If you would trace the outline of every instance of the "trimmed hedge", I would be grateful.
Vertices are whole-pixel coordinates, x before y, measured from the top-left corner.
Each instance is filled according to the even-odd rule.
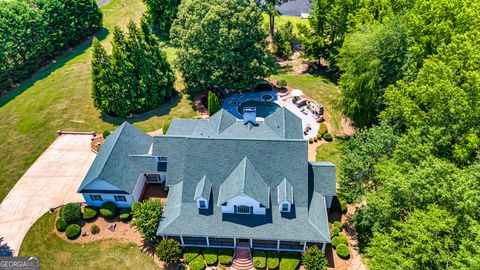
[[[280,270],[296,270],[300,263],[300,254],[295,252],[285,252],[281,254],[281,258],[280,262],[279,267]]]
[[[339,235],[340,231],[340,229],[336,227],[333,227],[332,232],[332,237],[335,237]]]
[[[342,227],[342,223],[339,221],[335,221],[333,224],[334,227],[340,229],[341,232]]]
[[[279,257],[277,252],[269,251],[271,252],[267,252],[267,268],[271,270],[276,269],[279,267]]]
[[[91,232],[92,234],[96,234],[100,232],[100,228],[97,226],[99,225],[93,224],[91,228]]]
[[[119,214],[120,219],[123,221],[128,221],[130,219],[131,215],[131,209],[129,208],[121,208]]]
[[[91,206],[85,206],[83,210],[83,216],[82,216],[84,220],[90,220],[94,219],[97,215],[98,213],[96,208]]]
[[[77,224],[71,224],[66,228],[65,233],[68,239],[75,239],[80,235],[81,231],[81,229],[79,225]]]
[[[102,136],[105,140],[111,133],[111,132],[107,130],[105,130],[102,132]]]
[[[115,218],[117,213],[117,207],[115,203],[111,202],[105,202],[100,208],[100,212],[106,219],[110,219],[110,220]]]
[[[346,259],[347,258],[350,256],[350,252],[348,246],[345,244],[339,244],[336,249],[337,255],[342,258]]]
[[[206,248],[204,251],[204,258],[207,265],[213,265],[217,263],[218,262],[218,258],[216,249],[210,248]]]
[[[333,136],[329,133],[325,133],[323,136],[323,140],[324,139],[327,141],[332,141],[333,140]]]
[[[186,263],[188,263],[190,262],[200,255],[201,250],[198,248],[190,247],[186,247],[183,252],[183,257]]]
[[[69,224],[75,223],[77,221],[81,218],[82,214],[80,205],[77,203],[69,203],[64,206],[63,207],[61,211],[61,217]]]
[[[347,237],[343,234],[341,234],[338,236],[333,237],[331,243],[334,248],[341,244],[348,244],[348,240]]]
[[[218,253],[219,256],[218,257],[220,264],[225,265],[229,265],[232,263],[233,257],[233,250],[231,249],[220,249]]]
[[[179,246],[179,242],[177,240],[170,238],[166,239],[164,239],[160,241],[158,245],[156,247],[156,253],[160,260],[161,260],[168,264],[174,263],[176,261],[181,257],[182,252]]]
[[[319,127],[318,135],[322,136],[321,137],[328,132],[328,129],[325,123],[321,123]]]
[[[264,269],[266,266],[266,253],[263,251],[253,251],[253,264],[256,269]]]
[[[200,255],[188,263],[190,270],[202,270],[206,267],[204,259],[202,255]]]
[[[65,231],[67,229],[68,225],[68,223],[61,217],[56,220],[56,229],[61,232]]]

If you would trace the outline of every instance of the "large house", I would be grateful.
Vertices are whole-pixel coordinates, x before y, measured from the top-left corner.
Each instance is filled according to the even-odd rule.
[[[121,207],[129,206],[140,199],[150,183],[165,183],[169,188],[166,204],[157,232],[158,237],[177,239],[182,246],[234,247],[244,245],[257,249],[302,251],[309,245],[316,244],[324,247],[330,240],[327,213],[336,194],[335,167],[331,162],[308,162],[308,142],[303,139],[301,120],[287,109],[282,108],[263,119],[255,118],[255,111],[245,113],[244,120],[239,120],[225,110],[220,110],[208,120],[178,119],[173,120],[166,135],[152,137],[127,123],[123,124],[108,137],[78,190],[89,204],[98,206],[107,201],[113,201]]]

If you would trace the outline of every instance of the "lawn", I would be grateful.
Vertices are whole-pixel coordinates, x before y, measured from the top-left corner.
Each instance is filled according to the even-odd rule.
[[[337,169],[336,171],[337,177],[338,180],[339,178],[341,166],[341,160],[342,152],[344,147],[345,141],[337,138],[333,141],[328,143],[319,145],[316,150],[316,160],[319,161],[327,161],[331,162],[335,164]]]
[[[49,212],[42,216],[30,229],[23,242],[19,252],[19,256],[40,256],[41,269],[73,269],[77,270],[86,269],[117,269],[120,265],[122,269],[160,269],[147,254],[141,252],[139,247],[133,243],[120,242],[116,240],[107,240],[99,241],[87,244],[74,244],[62,239],[55,235],[52,231],[54,227],[55,215]]]
[[[112,130],[117,125],[121,124],[123,120],[103,116],[93,105],[90,94],[91,87],[90,78],[91,41],[89,39],[64,56],[58,59],[48,67],[23,83],[19,88],[0,98],[0,152],[4,154],[0,162],[0,200],[1,202],[17,181],[42,152],[56,139],[56,130],[89,131],[93,130],[100,132],[106,129]],[[105,29],[99,32],[98,37],[103,40],[103,45],[110,51],[110,42],[112,35],[106,35],[112,32],[115,25],[124,28],[129,20],[139,21],[144,10],[144,6],[141,0],[112,0],[109,4],[103,7]],[[195,115],[188,99],[181,92],[182,86],[181,82],[177,82],[176,86],[180,91],[180,95],[167,105],[159,109],[128,120],[147,132],[161,128],[166,121],[174,116],[188,118]],[[173,59],[174,49],[167,47],[168,58]]]
[[[282,26],[283,25],[288,21],[290,21],[294,26],[294,33],[297,33],[297,24],[304,24],[308,25],[308,19],[303,19],[299,17],[291,16],[287,16],[281,15],[283,16],[276,16],[275,19],[275,29]],[[269,29],[269,17],[268,15],[264,13],[263,16],[264,19],[263,26],[267,32]]]

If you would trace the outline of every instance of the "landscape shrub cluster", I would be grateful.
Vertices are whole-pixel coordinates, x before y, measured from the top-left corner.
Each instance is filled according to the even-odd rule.
[[[98,213],[96,208],[92,206],[85,206],[83,210],[83,219],[88,221],[94,219],[97,215]]]
[[[66,223],[70,224],[74,223],[79,220],[82,216],[80,204],[76,203],[69,203],[62,207],[61,212],[61,216],[64,220]]]
[[[69,47],[79,44],[86,36],[91,35],[102,27],[102,14],[94,0],[13,0],[11,1],[1,1],[0,6],[0,90],[7,90],[46,64],[55,56],[60,54]]]
[[[266,253],[263,251],[254,250],[252,255],[253,263],[254,267],[257,269],[264,269],[266,266]]]
[[[106,219],[111,220],[112,220],[116,217],[117,213],[117,207],[115,203],[111,202],[105,202],[100,208],[100,212]]]
[[[233,250],[231,249],[220,249],[218,252],[218,259],[221,265],[227,266],[231,264],[233,259]]]
[[[80,235],[81,231],[81,227],[77,224],[71,224],[66,228],[65,233],[67,237],[67,238],[72,240],[76,238]]]
[[[279,265],[279,257],[278,253],[273,251],[269,251],[268,253],[267,251],[267,269],[272,270],[277,269]]]

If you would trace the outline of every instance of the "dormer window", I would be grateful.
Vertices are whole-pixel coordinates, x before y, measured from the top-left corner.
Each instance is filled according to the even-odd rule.
[[[289,212],[290,204],[288,203],[284,203],[283,202],[281,211],[284,212]]]
[[[278,197],[279,211],[282,212],[291,212],[291,210],[293,203],[293,188],[286,178],[278,185],[277,189],[278,193]]]
[[[205,174],[199,182],[198,182],[196,187],[194,199],[197,203],[198,210],[199,209],[208,209],[209,202],[211,194],[212,185],[211,183],[206,176]]]
[[[206,209],[207,207],[206,202],[203,200],[199,200],[199,208],[202,209]]]

